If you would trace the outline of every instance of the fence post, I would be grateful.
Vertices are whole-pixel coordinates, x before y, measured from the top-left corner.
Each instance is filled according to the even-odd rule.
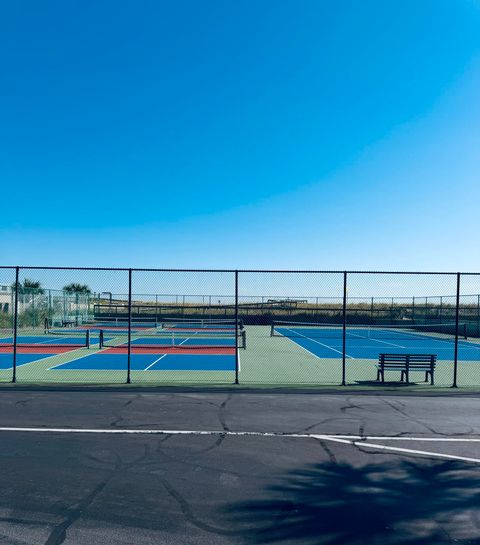
[[[478,337],[480,334],[480,293],[477,297],[477,331],[476,333]]]
[[[131,323],[132,315],[131,317],[132,301],[132,269],[130,268],[128,272],[128,336],[127,359],[127,384],[131,384]]]
[[[457,273],[457,281],[456,300],[455,323],[455,335],[454,358],[454,372],[452,388],[457,388],[457,379],[458,357],[458,348],[459,326],[459,321],[460,299],[460,273]]]
[[[17,340],[18,318],[18,303],[19,281],[19,268],[17,265],[15,275],[15,291],[14,312],[13,335],[13,359],[12,366],[13,370],[12,375],[12,382],[15,383],[16,381],[17,354]]]
[[[342,353],[342,386],[346,386],[346,325],[347,303],[347,272],[345,271],[343,280],[343,316]]]
[[[235,270],[235,384],[239,384],[239,371],[238,336],[239,317],[238,314],[239,309],[238,305],[239,301],[238,290],[238,270]]]

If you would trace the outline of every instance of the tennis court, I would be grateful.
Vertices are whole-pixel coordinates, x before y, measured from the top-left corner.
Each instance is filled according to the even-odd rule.
[[[59,355],[64,355],[76,350],[85,348],[88,349],[92,346],[98,346],[99,338],[91,336],[85,333],[77,333],[70,331],[66,335],[64,331],[54,334],[47,332],[40,334],[18,336],[16,340],[16,365],[21,366]],[[12,355],[14,347],[14,338],[8,336],[0,338],[0,369],[5,370],[12,369],[13,360]]]
[[[18,335],[15,345],[13,336],[6,336],[0,339],[0,370],[8,371],[12,369],[14,347],[16,354],[16,365],[19,369],[18,377],[31,377],[49,381],[78,380],[79,374],[87,381],[103,380],[108,376],[111,382],[124,382],[126,372],[146,372],[144,380],[158,379],[158,371],[169,372],[169,381],[181,376],[182,381],[189,374],[206,374],[206,380],[214,379],[231,382],[237,363],[236,350],[246,347],[246,335],[244,330],[231,324],[222,322],[186,321],[162,323],[145,322],[132,324],[130,335],[123,321],[111,320],[59,328],[49,327],[42,332],[36,331],[29,335]]]
[[[236,363],[235,353],[236,349],[245,347],[245,332],[236,337],[235,329],[227,331],[218,327],[210,327],[193,323],[185,323],[178,327],[171,325],[158,329],[136,330],[130,338],[130,370],[138,371],[234,371]],[[110,338],[106,337],[107,332],[99,331],[99,351],[50,368],[49,370],[106,370],[119,371],[127,369],[129,352],[128,348],[129,337],[124,335],[122,330],[115,332],[108,330]]]
[[[239,383],[247,385],[280,384],[339,385],[342,381],[342,340],[343,330],[341,324],[313,324],[272,321],[270,326],[243,326],[236,331],[231,325],[180,321],[142,329],[131,328],[129,357],[129,338],[121,322],[104,329],[106,323],[90,324],[91,328],[86,330],[65,328],[59,333],[53,329],[44,334],[26,335],[17,337],[17,379],[21,381],[37,380],[48,382],[125,382],[130,369],[133,381],[165,384],[182,382],[191,383],[232,384],[238,375]],[[434,388],[451,384],[454,358],[454,341],[450,324],[443,324],[433,332],[429,328],[402,326],[348,326],[346,332],[346,383],[352,385],[362,384],[366,387],[376,387],[376,369],[379,353],[406,353],[437,354]],[[477,384],[480,380],[480,344],[464,336],[463,328],[459,327],[461,334],[458,342],[459,384]],[[0,340],[0,369],[7,379],[12,369],[12,339],[10,335]],[[412,386],[433,388],[423,383],[423,376],[414,373],[411,377]],[[389,373],[386,384],[399,384],[400,374]]]
[[[197,353],[181,353],[163,352],[159,349],[155,354],[148,350],[148,353],[136,352],[134,348],[130,358],[130,367],[132,371],[235,371],[235,356],[233,351],[225,354]],[[89,355],[84,355],[71,361],[50,367],[48,370],[76,370],[125,371],[128,365],[127,350],[111,348]]]
[[[368,326],[347,326],[346,331],[346,359],[377,359],[379,353],[402,353],[437,354],[439,360],[448,360],[452,359],[454,347],[454,338],[451,333],[454,329],[454,324],[444,324],[435,327],[409,326],[404,325]],[[343,353],[343,330],[342,325],[304,324],[273,322],[271,336],[281,336],[296,344],[320,358],[336,358]],[[480,356],[480,344],[463,339],[458,341],[458,359],[464,361],[477,360]]]
[[[380,388],[376,379],[379,354],[432,355],[434,380],[427,384],[418,370],[409,374],[409,387],[430,389],[454,386],[480,388],[480,275],[440,273],[386,273],[322,271],[266,271],[86,269],[4,267],[0,293],[0,382],[91,383],[206,384],[221,386],[232,384],[266,387],[280,385],[323,387],[338,386]],[[391,370],[383,377],[387,386],[403,386],[400,373]],[[84,293],[62,290],[71,285],[86,289]],[[39,287],[24,287],[24,280],[40,281]],[[347,328],[343,344],[343,323]],[[17,275],[20,283],[15,291]]]

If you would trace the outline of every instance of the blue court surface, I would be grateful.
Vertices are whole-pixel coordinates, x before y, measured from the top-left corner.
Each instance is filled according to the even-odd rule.
[[[106,333],[112,336],[119,335],[128,335],[128,328],[102,327],[91,326],[87,328],[71,329],[75,333],[86,333],[87,329],[91,334],[98,334],[102,329]],[[132,335],[137,333],[140,334],[149,328],[138,328],[132,327],[131,331]],[[154,328],[151,329],[154,330]]]
[[[26,345],[49,345],[47,344],[56,345],[75,345],[82,346],[86,344],[86,337],[72,336],[73,337],[63,336],[44,336],[41,335],[37,336],[21,336],[17,337],[17,346]],[[7,338],[0,338],[0,346],[3,344],[13,345],[14,340],[12,336]],[[90,337],[90,343],[98,343],[98,338]]]
[[[17,353],[16,359],[16,363],[17,367],[56,355],[58,354],[55,354],[44,353],[40,354],[36,353],[32,354],[27,354]],[[0,353],[0,370],[11,369],[13,366],[13,353]]]
[[[164,324],[164,330],[189,330],[196,331],[200,332],[204,330],[217,331],[235,331],[235,325],[210,324],[206,325],[186,324],[179,323],[177,324]]]
[[[151,336],[153,337],[145,337],[137,339],[132,339],[131,344],[134,345],[152,345],[169,346],[173,345],[192,346],[218,346],[235,347],[235,338],[229,337],[222,338],[220,337],[214,337],[210,338],[206,337],[185,337],[171,336],[157,337]]]
[[[386,332],[383,338],[371,338],[369,330],[360,330],[356,329],[354,333],[347,334],[346,345],[346,359],[377,359],[380,353],[404,353],[437,354],[439,360],[454,360],[454,340],[440,339],[431,336],[409,334],[409,336],[399,333],[396,339],[394,332]],[[282,335],[290,341],[296,344],[320,358],[342,358],[342,337],[324,336],[320,332],[307,328],[285,328],[279,327],[274,329],[277,335]],[[458,351],[458,359],[464,361],[480,361],[480,344],[475,343],[464,340],[459,340]]]
[[[34,336],[21,336],[17,337],[17,346],[28,345],[37,346],[48,345],[65,346],[63,345],[81,346],[85,346],[87,342],[87,336],[73,336],[69,337],[65,336],[54,336],[36,335]],[[0,339],[0,347],[3,344],[13,345],[13,337],[4,337]],[[90,336],[90,343],[94,344],[98,343],[98,337]]]
[[[131,370],[137,371],[148,370],[156,371],[160,370],[179,371],[235,371],[235,355],[202,354],[131,354]],[[126,354],[111,353],[105,352],[96,353],[62,364],[52,367],[51,370],[114,370],[123,371],[127,369],[127,358]]]

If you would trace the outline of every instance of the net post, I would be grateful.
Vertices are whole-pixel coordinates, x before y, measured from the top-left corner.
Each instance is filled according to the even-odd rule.
[[[239,385],[239,361],[238,332],[238,314],[239,310],[238,305],[238,270],[235,270],[235,384]]]
[[[126,379],[127,384],[131,384],[131,324],[132,318],[131,314],[132,306],[132,270],[131,267],[128,271],[128,335],[127,358],[127,381]]]
[[[17,265],[15,272],[15,293],[14,312],[13,335],[13,351],[12,374],[12,383],[16,383],[17,353],[17,341],[18,319],[18,303],[19,281],[19,268]]]
[[[457,382],[458,360],[458,349],[459,327],[459,321],[460,299],[460,281],[461,277],[460,273],[457,273],[456,303],[455,318],[455,334],[454,357],[454,364],[453,381],[452,388],[457,388]]]
[[[342,316],[343,320],[342,337],[342,381],[341,385],[344,386],[346,385],[346,326],[347,304],[347,270],[343,274],[343,309]]]
[[[90,330],[87,329],[86,334],[86,340],[85,338],[86,348],[90,349]]]
[[[99,347],[100,349],[104,347],[104,332],[105,331],[101,330],[99,332]]]

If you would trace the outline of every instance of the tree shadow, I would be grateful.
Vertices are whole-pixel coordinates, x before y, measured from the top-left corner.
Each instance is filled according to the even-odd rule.
[[[244,535],[249,537],[248,543],[279,543],[284,542],[317,545],[435,545],[446,543],[480,544],[480,477],[475,467],[456,462],[402,461],[398,459],[390,463],[374,464],[358,467],[330,462],[311,466],[289,473],[280,484],[267,488],[265,498],[230,505],[226,510],[233,524],[250,528]]]

